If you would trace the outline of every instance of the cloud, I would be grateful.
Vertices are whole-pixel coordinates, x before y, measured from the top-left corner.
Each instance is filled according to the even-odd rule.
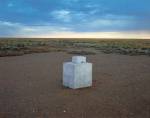
[[[129,24],[131,26],[133,21],[124,20],[118,19],[112,19],[114,20],[110,19],[98,19],[94,20],[92,22],[88,23],[88,27],[92,29],[92,30],[96,29],[94,30],[109,30],[107,31],[112,30],[123,30],[124,28],[124,30],[129,28]]]
[[[122,30],[120,31],[131,30],[136,30],[140,23],[138,25],[135,21],[138,19],[134,16],[127,15],[109,14],[102,14],[97,16],[94,14],[100,12],[96,9],[93,9],[89,11],[79,11],[67,10],[61,9],[63,10],[56,10],[51,12],[52,17],[60,22],[61,22],[68,27],[70,27],[75,31],[87,32],[90,31],[117,31]],[[91,5],[90,7],[92,7]],[[138,29],[140,29],[139,27]]]
[[[0,3],[0,20],[7,21],[11,22],[3,22],[3,26],[1,25],[0,30],[1,28],[0,34],[8,32],[13,34],[16,29],[18,33],[23,30],[22,27],[26,28],[25,32],[35,32],[38,30],[40,31],[40,27],[43,28],[41,31],[49,31],[49,27],[51,27],[55,29],[61,27],[71,28],[71,31],[79,32],[88,32],[111,31],[127,31],[136,30],[134,31],[141,30],[150,30],[150,2],[149,0],[145,0],[146,2],[131,0],[118,1],[114,0],[109,1],[105,0],[0,0],[1,1],[5,1]],[[50,23],[48,24],[43,26],[43,22]],[[40,23],[40,26],[32,26]],[[17,22],[22,24],[16,24]],[[11,25],[17,25],[15,26],[9,26]],[[20,28],[20,31],[17,30]],[[37,28],[37,30],[33,28]]]
[[[17,27],[21,24],[19,23],[14,23],[6,21],[0,21],[0,25],[2,26],[15,27],[13,26]]]
[[[20,23],[16,23],[5,21],[0,21],[0,37],[29,37],[36,36],[34,37],[41,35],[49,34],[50,35],[52,33],[66,31],[70,31],[71,29],[66,27],[60,26],[55,26],[51,24],[47,24],[38,26],[34,25],[36,26],[28,25],[29,26]]]
[[[38,10],[34,8],[29,4],[26,3],[28,2],[18,1],[13,0],[13,1],[7,3],[7,8],[8,6],[7,10],[13,12],[14,13],[18,13],[31,14],[36,12]]]
[[[9,35],[12,36],[14,36],[16,33],[15,32],[19,31],[20,27],[20,24],[18,23],[13,23],[5,21],[0,21],[0,36],[3,36],[1,37]]]
[[[78,32],[74,31],[71,29],[67,27],[54,26],[50,24],[46,24],[42,26],[27,26],[20,23],[16,23],[5,21],[0,21],[0,37],[26,37],[49,38],[139,38],[143,39],[148,38],[146,39],[150,38],[150,31],[129,31],[131,32],[126,31],[114,32],[113,31],[109,32],[103,32],[105,31],[97,32]]]
[[[103,32],[60,32],[54,33],[50,35],[47,34],[47,35],[42,36],[42,35],[38,37],[53,38],[116,38],[129,39],[133,39],[131,38],[136,39],[134,38],[139,39],[150,39],[150,31],[148,32],[145,31],[137,32],[132,31],[134,32],[105,32],[101,31]]]
[[[100,6],[96,4],[86,4],[85,7],[88,8],[98,8]]]
[[[95,31],[93,32],[102,31],[118,31],[135,30],[136,26],[135,28],[135,18],[131,16],[117,15],[109,14],[105,14],[107,15],[102,15],[98,17],[94,18],[96,17],[93,18],[89,16],[84,17],[87,18],[89,18],[84,22],[82,23],[77,25],[75,28],[81,29],[77,31],[81,31],[84,32]]]
[[[105,6],[101,4],[89,3],[88,3],[84,5],[85,9],[88,9],[86,10],[90,13],[88,14],[94,15],[98,13],[99,13],[99,15],[104,13],[107,12],[108,8]]]
[[[8,6],[9,7],[13,7],[15,5],[12,3],[8,3],[7,7]]]
[[[67,22],[71,21],[71,12],[67,10],[56,10],[52,12],[51,15],[56,19],[62,21]]]
[[[78,3],[80,1],[78,0],[61,0],[62,2],[62,4],[66,5],[69,6],[67,5],[71,6]]]
[[[81,11],[77,11],[65,10],[54,10],[56,11],[52,11],[50,14],[53,18],[61,22],[64,22],[64,24],[68,23],[72,24],[81,23],[87,20],[88,14],[85,13]]]

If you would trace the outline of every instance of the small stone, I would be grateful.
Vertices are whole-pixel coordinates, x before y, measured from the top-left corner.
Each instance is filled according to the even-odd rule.
[[[66,113],[66,110],[63,110],[64,113]]]

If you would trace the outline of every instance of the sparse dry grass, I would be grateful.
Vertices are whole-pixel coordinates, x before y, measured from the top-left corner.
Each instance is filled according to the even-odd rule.
[[[65,51],[72,54],[80,54],[82,55],[95,54],[95,52],[114,53],[132,55],[150,55],[150,40],[144,40],[124,39],[116,39],[118,40],[112,39],[45,39],[39,38],[23,39],[19,39],[15,38],[11,39],[7,38],[8,39],[0,39],[0,56],[15,56],[32,53],[36,53],[60,51]],[[71,51],[69,50],[72,49]],[[93,51],[94,49],[94,53]]]

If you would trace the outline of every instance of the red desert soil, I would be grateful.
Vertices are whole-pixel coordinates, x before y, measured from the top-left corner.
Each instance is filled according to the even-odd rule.
[[[64,53],[59,52],[57,53],[53,53],[31,54],[22,56],[14,57],[1,57],[0,60],[0,118],[150,118],[150,57],[146,56],[130,56],[110,54],[100,54],[87,56],[89,61],[93,63],[93,87],[84,89],[74,90],[69,89],[62,86],[62,63],[71,59],[71,55]]]

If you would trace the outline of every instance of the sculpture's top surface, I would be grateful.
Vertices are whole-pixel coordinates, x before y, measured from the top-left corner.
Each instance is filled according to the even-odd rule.
[[[79,64],[80,63],[86,63],[86,57],[82,56],[73,56],[72,58],[72,62],[75,63]]]

